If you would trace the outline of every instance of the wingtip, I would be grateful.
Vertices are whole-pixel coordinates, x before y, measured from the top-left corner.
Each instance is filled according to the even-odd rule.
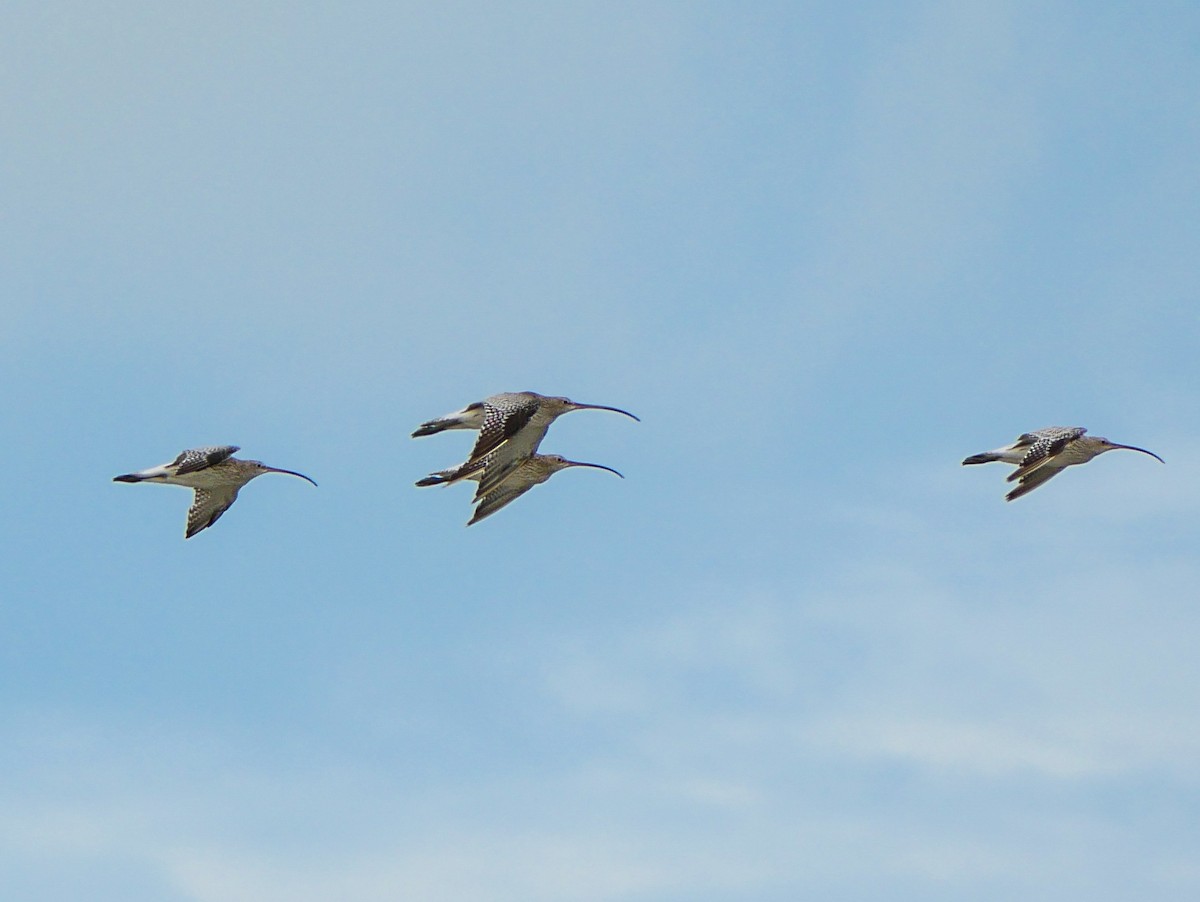
[[[471,526],[490,516],[505,505],[503,504],[496,506],[484,504],[477,504],[470,519],[465,526]]]

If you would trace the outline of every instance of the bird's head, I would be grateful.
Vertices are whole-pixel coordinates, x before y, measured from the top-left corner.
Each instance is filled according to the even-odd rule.
[[[622,414],[635,420],[640,421],[638,417],[627,411],[618,408],[601,405],[578,403],[564,397],[547,397],[541,403],[549,407],[554,413],[559,414],[579,410],[606,410]]]
[[[623,475],[614,469],[606,466],[596,464],[572,461],[558,455],[550,454],[552,455],[541,455],[540,459],[551,474],[560,470],[571,467],[584,467],[600,469],[613,473],[624,479]]]

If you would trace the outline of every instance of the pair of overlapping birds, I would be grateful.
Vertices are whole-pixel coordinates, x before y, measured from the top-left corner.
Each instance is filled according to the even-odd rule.
[[[486,518],[566,467],[589,467],[623,475],[604,465],[573,461],[554,454],[538,454],[538,449],[553,420],[568,412],[587,409],[612,411],[637,420],[636,416],[619,408],[574,402],[564,397],[544,396],[533,392],[500,393],[455,412],[423,423],[411,434],[416,438],[454,429],[478,430],[480,434],[468,459],[459,466],[436,472],[416,482],[416,486],[449,485],[466,480],[478,483],[474,498],[475,510],[467,526]],[[210,446],[182,452],[172,463],[116,477],[117,482],[156,482],[193,488],[195,497],[188,513],[185,539],[213,525],[236,500],[239,491],[247,482],[264,473],[285,473],[316,483],[303,474],[233,457],[238,446]],[[1035,489],[1069,466],[1085,463],[1107,451],[1121,449],[1138,451],[1162,461],[1161,457],[1145,449],[1087,435],[1084,427],[1050,427],[1023,434],[1011,445],[965,458],[963,465],[1003,462],[1017,467],[1006,479],[1018,485],[1005,495],[1009,502]]]

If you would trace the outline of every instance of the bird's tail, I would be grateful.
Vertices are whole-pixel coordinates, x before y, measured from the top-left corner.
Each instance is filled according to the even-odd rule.
[[[418,427],[412,434],[413,438],[431,435],[450,428],[456,428],[443,420],[433,420],[425,423]]]
[[[132,483],[136,483],[144,481],[159,480],[172,476],[172,468],[167,465],[149,468],[114,477],[114,481]]]
[[[444,485],[451,481],[452,471],[441,471],[430,475],[417,481],[415,485],[419,487],[424,487],[436,485]]]
[[[461,410],[423,423],[411,434],[413,438],[426,436],[450,429],[478,429],[482,426],[485,412],[483,403],[479,402],[469,405]]]
[[[985,452],[979,454],[973,455],[963,460],[961,465],[974,465],[997,461],[1002,459],[1002,456],[994,452]]]

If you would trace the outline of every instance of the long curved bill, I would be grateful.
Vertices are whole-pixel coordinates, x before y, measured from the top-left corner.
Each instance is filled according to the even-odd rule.
[[[588,404],[580,404],[572,402],[575,409],[592,409],[605,410],[622,414],[635,420],[640,422],[640,418],[633,414],[625,410],[609,406]]]
[[[315,486],[317,485],[312,479],[305,475],[297,472],[279,468],[268,467],[265,469],[269,472],[272,472],[295,476],[308,481]]]
[[[603,465],[589,463],[570,461],[564,461],[569,466],[595,468],[605,470],[615,474],[624,479],[623,474],[622,474],[614,469]]]
[[[1156,459],[1160,462],[1165,463],[1165,461],[1155,453],[1139,447],[1120,444],[1112,443],[1114,448],[1138,451],[1146,454]]]

